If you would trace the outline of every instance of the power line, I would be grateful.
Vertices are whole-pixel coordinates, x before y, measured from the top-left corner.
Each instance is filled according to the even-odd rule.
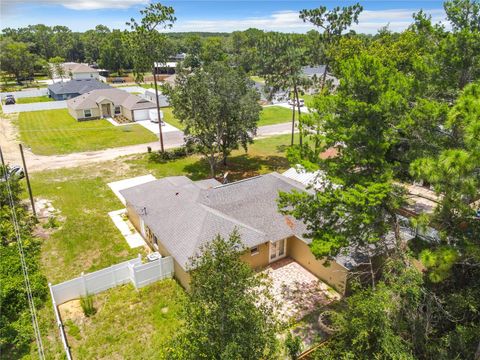
[[[2,151],[0,147],[0,158],[3,168],[3,173],[7,189],[9,205],[10,205],[11,215],[18,248],[25,285],[30,310],[32,319],[32,323],[40,360],[41,359],[45,359],[44,351],[35,305],[28,273],[28,269],[25,257],[19,224],[15,208],[15,204],[12,191],[10,184],[10,178],[7,174],[7,170],[5,164]]]

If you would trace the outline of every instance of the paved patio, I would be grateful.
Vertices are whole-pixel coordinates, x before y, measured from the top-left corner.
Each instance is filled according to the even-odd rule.
[[[290,258],[285,258],[269,265],[263,272],[269,276],[272,282],[271,291],[274,298],[279,304],[279,316],[281,320],[286,321],[291,319],[298,320],[317,309],[341,298],[340,294],[324,283],[302,266]]]
[[[135,248],[140,247],[147,246],[142,236],[139,234],[131,223],[126,215],[126,209],[122,209],[120,210],[112,211],[108,213],[110,217],[125,239],[130,247],[131,248]]]

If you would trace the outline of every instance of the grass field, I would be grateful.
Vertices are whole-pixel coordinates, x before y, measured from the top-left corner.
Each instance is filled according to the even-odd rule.
[[[130,126],[115,127],[106,120],[95,120],[80,122],[76,121],[68,112],[65,108],[58,110],[51,110],[20,113],[16,124],[19,130],[21,141],[32,150],[35,154],[42,155],[49,155],[96,150],[150,142],[157,140],[155,135],[140,125],[134,124]]]
[[[182,288],[173,280],[164,280],[136,291],[131,284],[112,289],[96,295],[94,299],[94,303],[97,313],[89,318],[84,317],[80,309],[74,316],[62,315],[74,359],[151,359],[158,358],[164,351],[168,340],[180,326],[179,313],[182,309],[181,300],[184,293]]]
[[[270,125],[288,122],[292,121],[291,120],[292,114],[291,110],[283,107],[277,106],[270,106],[268,107],[264,107],[260,115],[260,120],[258,126]]]
[[[271,106],[269,107],[264,107],[260,114],[260,119],[258,125],[259,126],[269,125],[283,123],[291,121],[291,110],[278,106]],[[169,124],[174,126],[181,130],[185,130],[185,126],[177,119],[173,115],[171,106],[167,108],[162,108],[163,114],[164,112],[165,121]]]
[[[25,104],[30,103],[45,102],[54,101],[53,99],[47,96],[38,96],[40,97],[35,97],[19,98],[15,99],[17,104]]]
[[[74,168],[45,171],[31,174],[32,188],[35,198],[52,200],[52,205],[60,212],[57,216],[58,228],[43,240],[42,251],[42,271],[49,282],[56,283],[78,276],[82,271],[91,272],[135,257],[140,249],[131,249],[109,217],[108,212],[124,207],[107,185],[108,182],[151,173],[158,178],[166,176],[185,175],[195,180],[208,177],[209,171],[207,162],[197,155],[164,163],[150,163],[146,154],[118,158],[111,161]],[[66,324],[67,331],[71,339],[74,358],[83,359],[91,358],[102,359],[118,358],[127,359],[150,359],[161,350],[165,339],[178,325],[179,297],[182,293],[178,285],[170,280],[146,287],[138,292],[127,286],[110,290],[95,297],[98,304],[98,313],[83,322],[74,319]],[[229,181],[236,180],[273,171],[284,171],[289,165],[284,155],[291,135],[280,135],[259,140],[251,145],[247,154],[236,150],[228,160]],[[61,345],[51,306],[47,305],[39,310],[40,321],[48,358],[57,359],[63,358]],[[32,349],[31,359],[36,359],[36,353]],[[220,168],[219,175],[225,170]]]
[[[185,126],[184,125],[180,123],[180,121],[173,116],[173,111],[172,107],[167,107],[165,108],[161,108],[162,111],[164,115],[164,121],[169,124],[183,131],[185,128]]]

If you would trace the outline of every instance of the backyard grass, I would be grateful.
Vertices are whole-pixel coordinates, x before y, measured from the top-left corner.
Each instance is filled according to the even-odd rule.
[[[35,97],[17,98],[15,99],[17,104],[25,104],[30,103],[45,102],[54,101],[53,99],[47,96],[38,96],[40,97]]]
[[[145,253],[142,248],[131,249],[109,217],[107,213],[124,207],[107,185],[109,182],[150,173],[158,178],[168,176],[185,175],[195,180],[207,178],[209,174],[208,164],[200,155],[193,155],[186,158],[160,163],[150,162],[146,153],[118,158],[114,160],[80,167],[31,173],[32,190],[36,199],[48,199],[58,212],[57,217],[58,228],[43,238],[41,257],[42,271],[48,282],[55,284],[78,276],[82,272],[89,273],[134,257],[139,253]],[[165,281],[148,286],[138,292],[127,286],[113,289],[95,296],[98,306],[98,313],[84,322],[72,320],[66,324],[75,358],[82,359],[92,358],[107,359],[113,358],[138,359],[151,359],[160,351],[165,340],[178,326],[177,316],[179,308],[178,301],[183,292],[174,281]],[[284,153],[290,140],[290,135],[281,135],[258,140],[250,146],[247,155],[242,151],[235,151],[228,159],[228,166],[219,170],[219,177],[224,171],[229,171],[228,180],[232,181],[274,171],[283,172],[289,165]],[[51,306],[48,302],[45,307],[38,309],[47,358],[60,359],[63,352]],[[30,359],[36,358],[36,352],[32,350]]]
[[[134,124],[130,126],[115,127],[106,120],[95,120],[78,122],[70,115],[66,109],[61,109],[57,110],[51,110],[20,113],[16,124],[19,130],[21,141],[27,146],[31,148],[32,152],[39,155],[48,155],[63,154],[75,152],[90,151],[122,146],[138,144],[156,141],[157,137],[151,132],[140,125]]]
[[[267,106],[269,107],[264,107],[260,115],[260,119],[258,125],[259,126],[270,125],[288,122],[292,121],[291,120],[292,114],[291,110],[283,107],[277,106]]]
[[[165,351],[166,343],[180,326],[179,313],[182,308],[181,300],[184,293],[183,289],[173,280],[163,280],[136,291],[131,284],[111,289],[94,296],[94,306],[97,310],[96,314],[88,318],[84,317],[77,300],[64,306],[76,305],[75,311],[68,313],[61,307],[62,315],[72,353],[73,359],[151,359],[158,358]]]

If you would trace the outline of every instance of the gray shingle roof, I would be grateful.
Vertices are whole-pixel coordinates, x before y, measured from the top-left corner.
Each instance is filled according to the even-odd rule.
[[[147,225],[181,266],[187,269],[190,258],[196,254],[203,243],[211,241],[217,234],[227,238],[236,227],[246,247],[252,247],[270,241],[277,241],[294,235],[301,238],[306,229],[304,224],[291,217],[280,214],[276,202],[279,191],[304,190],[302,185],[277,173],[272,173],[229,184],[212,187],[215,183],[211,181],[194,182],[184,176],[164,178],[121,191],[128,205],[132,206]]]
[[[65,82],[59,82],[49,85],[48,89],[54,93],[59,95],[64,94],[83,94],[93,90],[100,89],[108,89],[112,87],[104,83],[94,79],[86,79],[84,80],[72,80]]]
[[[111,101],[116,105],[124,106],[127,110],[150,109],[156,108],[154,103],[122,90],[114,88],[109,88],[107,89],[102,89],[94,90],[69,100],[67,100],[68,107],[75,109],[89,109],[98,106],[97,103],[103,100],[107,99]]]

